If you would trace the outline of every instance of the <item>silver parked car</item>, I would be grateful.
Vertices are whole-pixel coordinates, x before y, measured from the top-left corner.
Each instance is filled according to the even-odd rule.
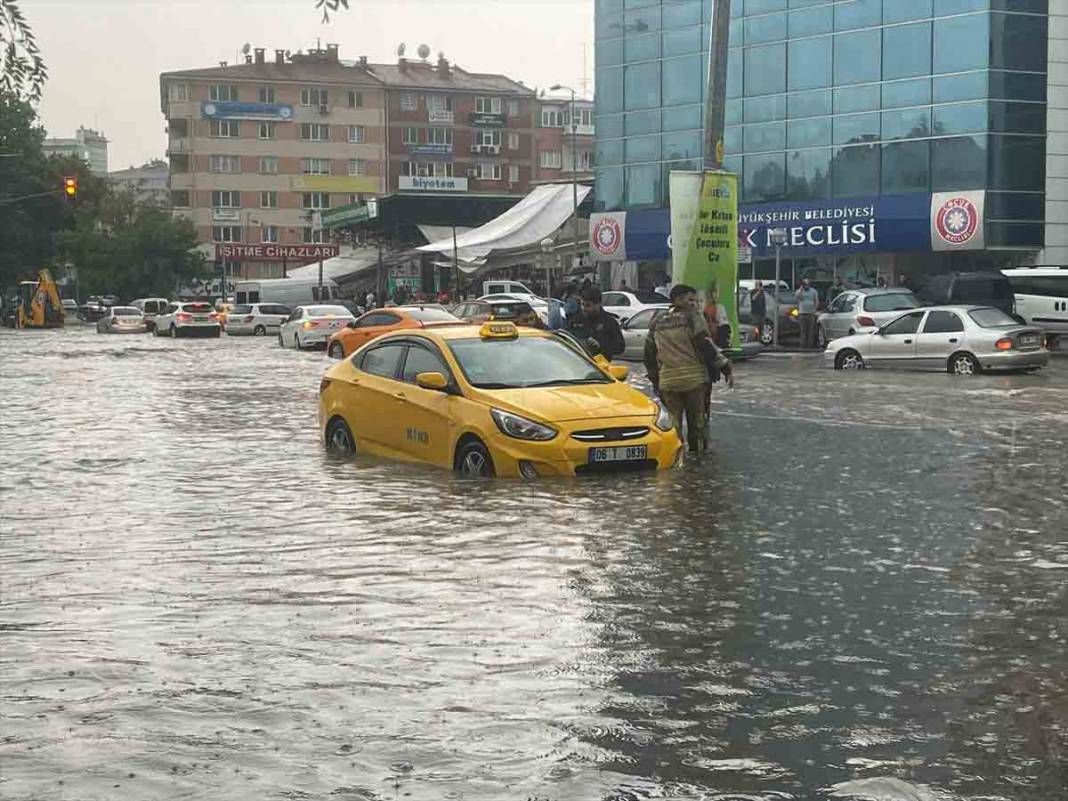
[[[896,367],[938,370],[969,376],[985,370],[1008,369],[1036,370],[1050,364],[1050,353],[1043,348],[1044,333],[1041,328],[1023,325],[999,309],[979,306],[942,306],[918,309],[904,314],[871,332],[843,337],[832,341],[825,352],[825,365],[837,369],[864,369],[868,367]]]
[[[141,312],[138,308],[123,306],[114,306],[108,309],[107,313],[96,322],[96,333],[145,333],[148,329]]]
[[[656,317],[671,306],[661,305],[653,308],[647,308],[636,313],[621,326],[625,347],[623,354],[619,358],[624,360],[643,361],[645,340]],[[741,353],[740,358],[745,359],[757,355],[764,347],[760,341],[755,327],[742,322],[739,326],[739,338],[741,342]]]
[[[832,301],[827,310],[817,318],[817,338],[821,348],[834,339],[859,333],[868,333],[898,317],[901,312],[919,308],[922,304],[910,290],[903,288],[862,288],[843,291]]]

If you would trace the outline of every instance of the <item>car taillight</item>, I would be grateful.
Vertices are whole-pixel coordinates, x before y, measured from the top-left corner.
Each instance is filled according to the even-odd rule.
[[[325,377],[321,379],[319,391],[322,395],[328,387],[329,387],[331,383],[331,379]]]
[[[1001,350],[1009,350],[1013,349],[1014,345],[1012,338],[1003,338],[998,340],[995,344],[996,349]]]
[[[244,322],[246,323],[250,323],[254,320],[254,316],[253,315],[249,315],[244,318]]]
[[[216,320],[219,318],[219,314],[216,312],[212,312],[208,315],[212,320]]]
[[[192,320],[192,315],[188,313],[182,312],[176,314],[176,320],[185,322]]]
[[[309,320],[303,322],[303,329],[308,329],[316,327],[320,325],[319,321]]]
[[[861,315],[856,318],[857,324],[863,327],[875,327],[876,325],[874,319],[868,316]]]

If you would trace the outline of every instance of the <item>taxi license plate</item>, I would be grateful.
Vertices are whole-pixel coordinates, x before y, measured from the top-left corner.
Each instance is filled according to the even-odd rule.
[[[591,448],[588,453],[588,463],[593,464],[611,462],[642,461],[647,459],[648,449],[644,444],[640,446]]]
[[[1021,345],[1034,345],[1038,343],[1038,339],[1037,335],[1024,335],[1020,337]]]

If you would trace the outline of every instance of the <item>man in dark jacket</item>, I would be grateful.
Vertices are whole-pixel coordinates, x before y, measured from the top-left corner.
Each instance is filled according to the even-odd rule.
[[[604,311],[602,305],[602,294],[599,288],[591,285],[582,291],[580,311],[577,315],[569,315],[567,319],[567,330],[579,339],[593,355],[600,354],[610,360],[614,357],[622,354],[625,348],[623,336],[617,319],[612,315]]]
[[[750,320],[752,325],[757,328],[758,336],[760,331],[764,326],[767,314],[767,298],[762,285],[760,281],[756,281],[754,288],[750,294],[751,309],[750,314]]]

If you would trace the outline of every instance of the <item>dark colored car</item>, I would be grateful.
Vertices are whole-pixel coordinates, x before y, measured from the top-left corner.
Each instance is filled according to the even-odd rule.
[[[1009,279],[999,272],[956,272],[929,276],[914,293],[923,304],[928,306],[949,305],[964,305],[991,306],[999,309],[1011,316],[1016,317],[1015,306],[1015,294]]]
[[[773,292],[773,287],[769,286],[765,288],[766,319],[762,321],[753,319],[751,312],[751,292],[741,288],[736,295],[737,309],[739,321],[759,328],[759,341],[766,346],[774,343],[774,321],[777,317],[781,326],[780,341],[801,336],[795,291],[780,288],[777,292]]]

